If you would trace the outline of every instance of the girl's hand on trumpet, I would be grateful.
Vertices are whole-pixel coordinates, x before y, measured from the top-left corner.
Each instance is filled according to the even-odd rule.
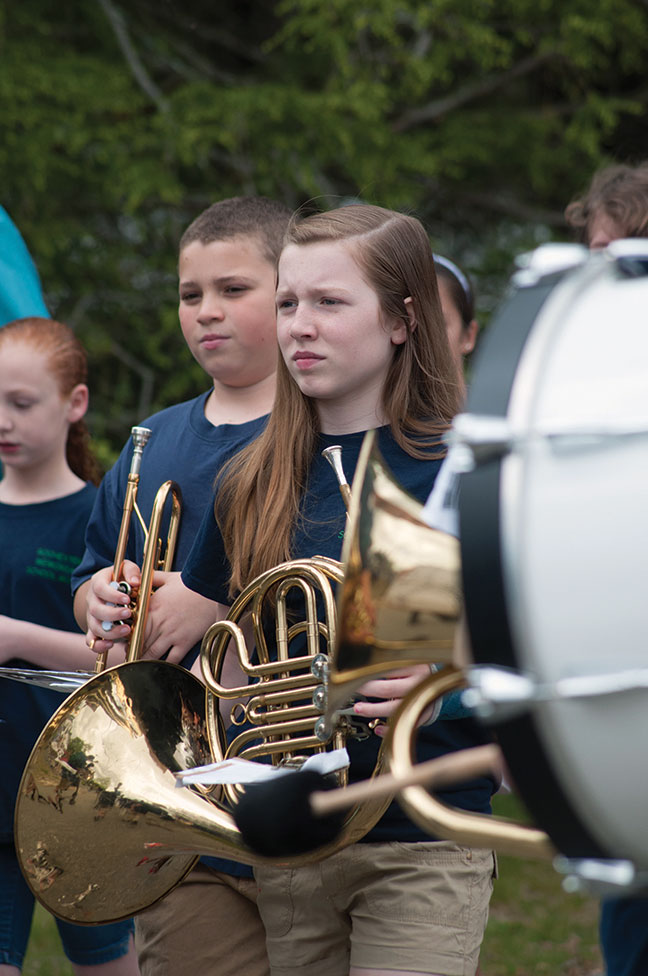
[[[179,573],[156,571],[153,576],[153,591],[150,598],[142,657],[158,659],[164,657],[174,663],[181,661],[187,652],[202,639],[205,632],[212,623],[226,614],[226,609],[186,588],[182,582]],[[78,623],[86,626],[86,642],[96,654],[109,650],[118,642],[127,640],[131,633],[130,619],[132,615],[129,605],[131,597],[112,586],[113,568],[108,566],[94,574],[91,579],[79,587],[75,596],[75,613]],[[133,562],[124,560],[122,578],[136,593],[141,581],[140,568]]]
[[[358,693],[371,699],[380,699],[376,701],[356,701],[353,707],[355,714],[367,718],[388,718],[394,713],[404,697],[417,685],[430,675],[430,667],[426,663],[396,670],[383,677],[370,680],[361,686]],[[438,715],[437,703],[433,703],[421,716],[418,725],[426,725]],[[373,732],[381,738],[386,734],[387,724],[380,723],[374,727]]]
[[[131,628],[128,622],[131,616],[129,595],[111,586],[113,570],[110,566],[95,573],[77,592],[75,599],[75,609],[78,621],[81,614],[81,608],[85,602],[86,641],[95,653],[101,653],[112,648],[115,642],[126,640],[130,634]],[[140,584],[140,569],[134,562],[124,561],[122,578],[135,590]]]

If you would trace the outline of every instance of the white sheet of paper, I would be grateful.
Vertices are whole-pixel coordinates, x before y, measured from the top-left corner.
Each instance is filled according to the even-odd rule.
[[[199,784],[203,785],[222,784],[239,784],[263,782],[276,777],[306,770],[311,770],[324,774],[344,768],[350,764],[347,750],[343,748],[310,756],[299,769],[287,767],[279,767],[238,758],[233,758],[175,773],[177,787]]]

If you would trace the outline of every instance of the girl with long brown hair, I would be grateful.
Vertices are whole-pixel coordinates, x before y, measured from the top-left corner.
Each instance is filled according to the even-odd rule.
[[[351,479],[366,430],[377,429],[379,447],[389,469],[407,490],[422,501],[427,498],[443,458],[443,435],[460,403],[462,394],[440,307],[431,248],[423,226],[412,217],[369,205],[353,205],[293,222],[278,265],[277,310],[281,357],[275,403],[266,430],[231,462],[219,480],[213,513],[208,512],[182,575],[186,586],[226,606],[259,573],[285,560],[318,555],[339,558],[346,521],[344,505],[332,472],[320,452],[327,446],[340,443],[347,476]],[[363,840],[318,864],[289,871],[275,867],[255,869],[273,976],[298,973],[313,976],[368,976],[372,973],[474,974],[492,885],[493,861],[491,852],[469,850],[424,836],[394,804]],[[469,718],[426,725],[418,736],[421,760],[475,744],[481,736]],[[455,787],[447,797],[454,806],[487,812],[494,783],[483,778]],[[353,780],[371,774],[380,743],[374,736],[349,747]],[[422,674],[415,669],[371,684],[371,697],[387,700],[401,696]],[[357,715],[387,714],[391,706],[359,701],[354,707]]]
[[[0,664],[14,668],[93,669],[95,660],[73,618],[69,575],[83,553],[85,528],[94,500],[99,473],[83,418],[88,406],[87,367],[84,349],[66,324],[37,317],[13,321],[0,329],[0,539]],[[36,737],[65,696],[49,689],[0,678],[0,918],[0,974],[17,974],[21,970],[32,921],[34,898],[21,875],[13,844],[13,813],[20,777]],[[129,921],[94,929],[57,921],[65,953],[78,976],[137,976],[138,970]],[[74,792],[73,758],[61,768],[60,803],[71,802]]]

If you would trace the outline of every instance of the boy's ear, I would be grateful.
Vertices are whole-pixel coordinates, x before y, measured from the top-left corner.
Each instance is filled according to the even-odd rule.
[[[406,341],[408,334],[414,330],[417,324],[413,306],[413,301],[411,297],[405,297],[404,302],[409,322],[409,329],[403,320],[398,320],[394,325],[391,336],[391,340],[393,344],[402,344]]]
[[[89,394],[88,387],[84,384],[79,384],[73,388],[68,398],[67,419],[70,424],[74,423],[81,419],[87,412],[89,400]]]

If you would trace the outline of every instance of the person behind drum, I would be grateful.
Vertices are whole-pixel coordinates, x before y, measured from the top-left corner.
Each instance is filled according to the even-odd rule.
[[[605,247],[614,240],[625,238],[648,237],[648,160],[635,165],[615,164],[604,168],[595,173],[586,192],[566,207],[565,218],[569,226],[577,232],[580,240],[593,250]]]
[[[441,439],[462,397],[440,307],[431,248],[425,231],[417,219],[378,207],[357,204],[292,222],[279,263],[276,297],[280,354],[276,401],[263,434],[236,457],[219,478],[214,511],[208,511],[181,576],[189,588],[226,607],[249,580],[283,560],[321,555],[339,559],[346,522],[344,503],[321,449],[340,443],[346,476],[351,480],[366,431],[377,427],[379,447],[388,467],[409,492],[424,501],[443,458]],[[280,867],[255,868],[272,974],[368,976],[373,973],[474,974],[487,915],[494,865],[492,852],[461,849],[451,843],[430,840],[410,822],[395,802],[364,840],[318,864],[287,870]],[[419,735],[420,758],[444,754],[482,741],[471,719],[425,725]],[[452,805],[487,812],[494,783],[482,777],[445,796]],[[349,742],[352,779],[363,779],[373,771],[381,740],[373,735],[361,743]],[[388,712],[391,698],[399,697],[427,671],[426,666],[373,683]],[[365,703],[357,702],[355,711],[362,715]]]
[[[143,421],[153,432],[143,454],[137,503],[147,519],[157,490],[166,479],[178,482],[184,499],[174,566],[181,569],[212,493],[214,478],[224,460],[260,433],[273,402],[277,356],[274,294],[276,263],[291,212],[281,203],[262,197],[238,197],[217,202],[200,214],[183,233],[179,249],[179,320],[188,348],[210,378],[209,389],[189,402],[177,404]],[[223,976],[245,972],[247,976],[265,976],[268,970],[264,931],[256,906],[256,888],[250,867],[215,858],[206,858],[162,901],[136,917],[136,940],[142,976],[175,976],[189,965],[197,972]],[[88,527],[84,559],[73,575],[77,618],[86,628],[97,652],[128,636],[126,598],[109,587],[132,448],[130,440],[102,484]],[[198,649],[185,656],[193,641],[181,648],[176,634],[183,620],[173,611],[173,592],[180,573],[156,574],[148,622],[146,655],[190,665]],[[199,641],[217,615],[214,605],[197,597],[188,612],[196,628],[194,640]],[[137,585],[144,541],[141,531],[131,533],[124,578]],[[118,644],[109,653],[109,665],[124,660]],[[102,620],[115,622],[108,636],[102,626]]]
[[[586,194],[568,205],[564,214],[568,224],[579,232],[581,240],[592,250],[600,249],[617,239],[633,237],[648,237],[648,160],[634,166],[622,164],[607,167],[594,174]],[[601,947],[606,965],[607,976],[644,976],[648,971],[648,897],[619,897],[602,900],[599,931]]]
[[[86,353],[67,325],[42,317],[15,319],[0,329],[0,458],[4,469],[0,492],[0,664],[14,668],[66,670],[92,668],[95,660],[74,620],[69,586],[70,572],[83,550],[85,526],[95,497],[100,471],[90,448],[84,420],[88,402]],[[35,899],[23,878],[15,852],[13,832],[14,807],[21,775],[36,738],[65,696],[49,689],[4,678],[0,679],[0,753],[2,765],[0,801],[0,975],[20,973],[29,939]],[[131,921],[91,928],[56,920],[64,951],[76,976],[138,976]]]
[[[463,375],[464,360],[474,349],[479,327],[475,315],[475,304],[474,291],[468,276],[451,260],[435,252],[434,261],[442,312],[446,323],[447,333],[451,351]]]

